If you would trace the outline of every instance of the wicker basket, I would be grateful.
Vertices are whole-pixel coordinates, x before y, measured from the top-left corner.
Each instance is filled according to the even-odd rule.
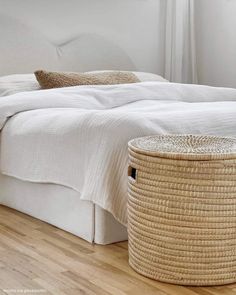
[[[129,260],[131,267],[139,273],[151,278],[165,282],[183,285],[221,285],[236,282],[236,139],[207,136],[182,135],[178,136],[154,136],[135,139],[129,142],[129,189],[128,212]]]

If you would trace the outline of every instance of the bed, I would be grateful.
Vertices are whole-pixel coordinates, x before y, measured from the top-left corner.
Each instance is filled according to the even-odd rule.
[[[87,4],[83,1],[71,1],[71,6],[68,5],[68,1],[60,1],[60,5],[54,0],[37,3],[29,1],[20,4],[14,0],[10,1],[0,0],[0,77],[11,75],[11,82],[0,96],[10,94],[14,92],[38,89],[37,83],[28,77],[14,74],[27,74],[42,68],[61,71],[86,71],[107,69],[112,70],[134,70],[138,67],[151,72],[157,65],[152,58],[155,53],[152,40],[147,35],[142,34],[147,45],[139,47],[139,53],[132,46],[139,43],[139,36],[133,40],[132,44],[126,41],[126,35],[121,35],[116,20],[118,14],[123,16],[123,26],[130,26],[130,5],[136,1],[131,0],[123,3],[115,1],[110,1],[105,4],[109,14],[104,11],[101,19],[101,10],[96,1]],[[0,170],[0,203],[40,219],[72,233],[90,242],[101,244],[107,244],[127,239],[127,231],[125,226],[120,223],[107,211],[89,201],[81,201],[79,193],[67,186],[50,183],[38,183],[3,174]],[[132,17],[133,31],[144,29],[144,25],[140,23],[140,18],[144,12],[142,3],[137,11],[137,15]],[[155,2],[144,5],[147,10],[154,15]],[[64,13],[64,3],[69,16],[69,20]],[[114,34],[121,37],[117,40],[113,39]],[[145,25],[148,31],[152,23]],[[89,14],[91,18],[83,18]],[[14,81],[14,89],[10,88]],[[80,8],[75,10],[73,7]]]
[[[0,202],[1,204],[15,209],[40,219],[74,234],[88,241],[98,244],[109,244],[127,239],[127,233],[126,226],[122,225],[112,214],[105,210],[100,206],[91,201],[81,200],[79,190],[73,189],[70,184],[63,184],[63,181],[51,180],[28,179],[30,178],[21,174],[15,174],[16,163],[12,163],[14,172],[6,171],[9,167],[9,163],[5,165],[4,163],[8,156],[4,155],[4,151],[10,151],[10,146],[15,146],[18,152],[12,151],[14,156],[21,158],[27,149],[19,150],[19,143],[10,143],[4,144],[5,140],[4,134],[11,134],[11,132],[5,132],[8,127],[2,129],[1,137],[0,186]],[[15,94],[22,94],[23,98],[27,92],[34,94],[41,89],[33,74],[16,74],[14,75],[4,76],[0,77],[0,97],[6,101]],[[153,74],[135,72],[140,79],[149,81],[154,80],[168,82],[161,77]],[[12,134],[12,140],[15,140],[16,134]],[[17,167],[24,166],[24,163],[19,163]],[[11,108],[7,108],[7,113],[10,109]],[[4,110],[3,103],[1,106]]]
[[[181,134],[186,133],[236,136],[236,90],[203,86],[167,83],[160,76],[158,81],[145,81],[133,85],[91,86],[75,87],[47,90],[38,90],[34,81],[28,89],[24,89],[33,78],[20,75],[16,77],[11,76],[3,79],[12,79],[16,88],[5,91],[5,96],[1,97],[0,110],[1,147],[0,160],[0,203],[40,219],[72,233],[90,242],[101,244],[107,244],[127,239],[126,225],[127,221],[126,203],[127,199],[127,177],[128,163],[127,142],[134,137],[156,134]],[[136,65],[125,51],[108,39],[92,34],[80,36],[58,46],[49,42],[42,34],[35,34],[34,29],[5,14],[0,19],[0,54],[1,61],[0,76],[15,74],[29,73],[40,67],[49,67],[54,70],[83,71],[100,69],[123,69],[135,71]],[[83,59],[78,61],[78,51]]]

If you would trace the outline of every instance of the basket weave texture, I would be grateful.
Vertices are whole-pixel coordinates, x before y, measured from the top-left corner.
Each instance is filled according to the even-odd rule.
[[[129,173],[128,224],[129,246],[129,262],[132,268],[142,275],[165,282],[183,285],[221,285],[236,282],[236,139],[207,136],[181,135],[154,136],[135,139],[129,142]]]

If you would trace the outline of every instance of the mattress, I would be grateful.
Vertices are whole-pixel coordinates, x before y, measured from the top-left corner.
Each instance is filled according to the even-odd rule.
[[[125,240],[127,239],[127,229],[117,221],[114,218],[111,214],[91,202],[81,200],[78,192],[65,186],[53,184],[42,184],[23,181],[12,177],[6,176],[0,173],[0,203],[11,208],[15,209],[65,230],[90,242],[103,245]]]

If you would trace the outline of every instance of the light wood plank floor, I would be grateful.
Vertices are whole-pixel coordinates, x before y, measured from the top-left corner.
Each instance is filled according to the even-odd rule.
[[[0,294],[41,294],[72,295],[76,294],[101,295],[107,295],[111,294],[118,295],[195,295],[236,295],[236,284],[232,285],[217,287],[210,287],[200,288],[175,286],[154,281],[141,276],[134,272],[128,265],[127,242],[118,243],[106,246],[92,245],[85,241],[77,237],[56,228],[43,222],[6,207],[0,205]]]

